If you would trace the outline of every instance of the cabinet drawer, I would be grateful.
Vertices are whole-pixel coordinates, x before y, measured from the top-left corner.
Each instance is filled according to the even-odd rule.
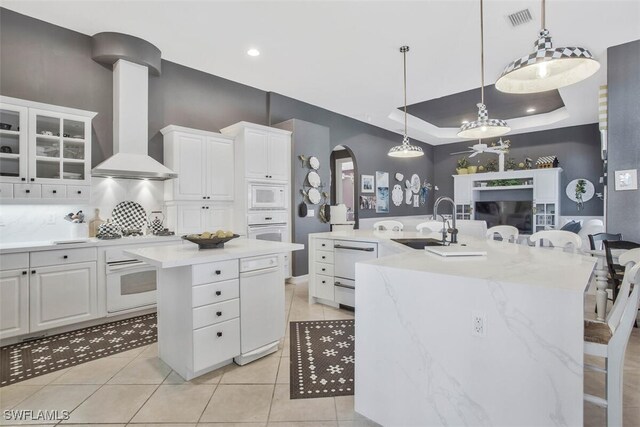
[[[330,276],[316,275],[315,283],[316,287],[315,296],[321,298],[332,301],[334,300],[334,277]]]
[[[192,284],[195,285],[223,281],[239,277],[239,271],[238,260],[228,260],[230,261],[225,261],[193,265],[192,270]]]
[[[0,255],[0,270],[8,270],[25,268],[29,268],[29,255],[28,251],[23,253],[17,253]]]
[[[335,275],[334,274],[334,265],[325,263],[316,262],[315,267],[316,265],[316,274],[331,276]]]
[[[53,199],[66,198],[66,192],[67,188],[63,185],[42,185],[42,199]]]
[[[240,354],[240,326],[239,319],[238,318],[201,328],[193,332],[193,371],[196,372],[207,368],[232,358]]]
[[[197,329],[203,327],[211,325],[239,317],[239,299],[233,299],[228,301],[204,306],[193,309],[193,329]]]
[[[192,292],[192,307],[199,307],[209,304],[221,302],[239,297],[239,279],[229,280],[230,281],[212,283],[193,287]]]
[[[326,263],[333,264],[334,262],[334,253],[329,251],[316,250],[316,256],[315,258],[316,262]]]
[[[329,251],[333,251],[333,240],[327,239],[316,239],[316,249],[319,250]]]
[[[41,198],[41,184],[14,184],[14,198],[31,198],[29,199],[37,198],[37,199]]]
[[[30,253],[30,267],[36,267],[77,263],[89,261],[95,261],[97,258],[97,248],[80,248],[78,249],[67,249],[46,251],[34,252]]]
[[[0,199],[9,199],[13,198],[13,184],[7,183],[0,183]]]
[[[82,200],[90,200],[90,186],[73,185],[69,185],[66,188],[67,192],[66,199]]]

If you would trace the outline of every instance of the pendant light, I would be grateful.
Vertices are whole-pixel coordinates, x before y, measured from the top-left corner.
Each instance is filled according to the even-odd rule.
[[[407,108],[406,83],[407,79],[406,74],[406,54],[409,50],[409,46],[402,46],[399,51],[403,54],[404,74],[404,83],[403,87],[404,91],[404,131],[402,144],[393,147],[388,151],[387,156],[405,158],[424,156],[424,153],[421,147],[410,144],[407,129]]]
[[[489,119],[487,108],[484,102],[484,39],[483,8],[483,0],[480,0],[480,25],[481,57],[481,102],[477,104],[478,110],[478,116],[477,120],[463,124],[460,129],[457,135],[460,137],[472,139],[480,139],[500,136],[506,134],[511,130],[505,121],[500,119]]]
[[[576,83],[593,75],[600,67],[599,62],[595,60],[589,50],[579,47],[567,47],[553,48],[551,37],[545,26],[545,0],[542,0],[542,10],[541,14],[542,24],[538,39],[534,44],[534,51],[530,54],[511,62],[503,71],[495,86],[499,90],[503,92],[520,94],[541,92],[560,88]]]

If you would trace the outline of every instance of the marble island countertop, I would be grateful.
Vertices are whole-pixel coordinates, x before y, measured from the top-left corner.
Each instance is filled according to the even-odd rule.
[[[393,269],[427,272],[443,276],[464,277],[516,284],[549,287],[583,292],[594,270],[597,259],[580,254],[567,253],[558,249],[530,247],[524,245],[479,239],[469,236],[459,235],[459,243],[452,245],[463,250],[471,250],[486,251],[486,256],[445,257],[427,252],[423,249],[413,249],[391,239],[406,239],[429,238],[440,240],[442,236],[438,233],[421,233],[413,231],[401,231],[348,230],[344,231],[311,234],[309,238],[341,239],[368,242],[375,242],[385,247],[384,256],[365,263]]]
[[[186,243],[182,245],[172,245],[143,248],[125,251],[128,254],[159,268],[171,268],[218,261],[263,255],[289,252],[304,249],[303,244],[274,242],[243,238],[238,238],[225,243],[224,248],[214,249],[199,249],[196,244]]]

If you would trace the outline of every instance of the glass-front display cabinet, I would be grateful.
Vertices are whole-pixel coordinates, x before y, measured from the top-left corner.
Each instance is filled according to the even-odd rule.
[[[27,182],[27,140],[26,136],[27,128],[27,108],[15,105],[7,104],[0,104],[0,180],[3,182]]]

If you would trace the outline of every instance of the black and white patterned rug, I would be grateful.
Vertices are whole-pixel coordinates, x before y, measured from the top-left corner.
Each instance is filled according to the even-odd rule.
[[[23,343],[14,344],[0,348],[0,387],[12,384],[52,372],[156,342],[157,338],[156,313],[145,315],[47,337]]]
[[[355,342],[354,319],[349,320],[309,321],[290,322],[290,398],[294,399],[354,395],[354,346]]]

